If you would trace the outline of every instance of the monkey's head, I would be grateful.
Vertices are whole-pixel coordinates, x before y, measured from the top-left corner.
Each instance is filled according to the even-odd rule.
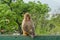
[[[25,13],[24,18],[27,22],[28,21],[32,18],[30,18],[30,14],[29,13]]]

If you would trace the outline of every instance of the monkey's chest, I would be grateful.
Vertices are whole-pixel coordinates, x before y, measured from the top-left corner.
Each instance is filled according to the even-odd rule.
[[[32,24],[29,22],[27,22],[26,25],[27,29],[31,30],[30,29],[32,28]]]

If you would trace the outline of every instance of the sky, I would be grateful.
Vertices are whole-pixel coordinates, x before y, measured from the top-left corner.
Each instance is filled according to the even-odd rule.
[[[42,3],[48,4],[51,9],[52,10],[48,13],[51,14],[55,14],[56,12],[60,13],[60,10],[58,10],[60,7],[60,0],[24,0],[25,3],[26,1],[26,3],[30,1],[36,1],[34,2],[40,1]]]

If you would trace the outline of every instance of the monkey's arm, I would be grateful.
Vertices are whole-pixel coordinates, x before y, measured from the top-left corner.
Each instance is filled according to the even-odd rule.
[[[28,29],[26,24],[23,20],[22,25],[22,31],[28,32]]]
[[[33,22],[32,21],[31,26],[30,34],[35,35],[35,27]]]
[[[23,28],[24,31],[29,32],[28,26],[26,24]]]

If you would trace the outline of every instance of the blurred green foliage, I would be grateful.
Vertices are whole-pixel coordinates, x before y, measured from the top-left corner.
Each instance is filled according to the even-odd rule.
[[[39,0],[37,3],[33,2],[30,2],[26,3],[22,0],[0,0],[0,31],[3,30],[4,30],[3,33],[15,33],[13,32],[18,31],[21,33],[21,25],[24,13],[27,12],[29,12],[30,13],[34,23],[35,27],[35,31],[36,35],[47,34],[53,34],[54,32],[54,34],[58,32],[59,32],[59,27],[60,29],[59,25],[60,27],[60,17],[59,19],[60,15],[55,15],[58,17],[54,18],[55,16],[52,17],[51,20],[46,19],[49,17],[48,13],[50,10],[49,6],[46,4],[42,4]],[[18,30],[18,29],[19,29],[20,30]]]

